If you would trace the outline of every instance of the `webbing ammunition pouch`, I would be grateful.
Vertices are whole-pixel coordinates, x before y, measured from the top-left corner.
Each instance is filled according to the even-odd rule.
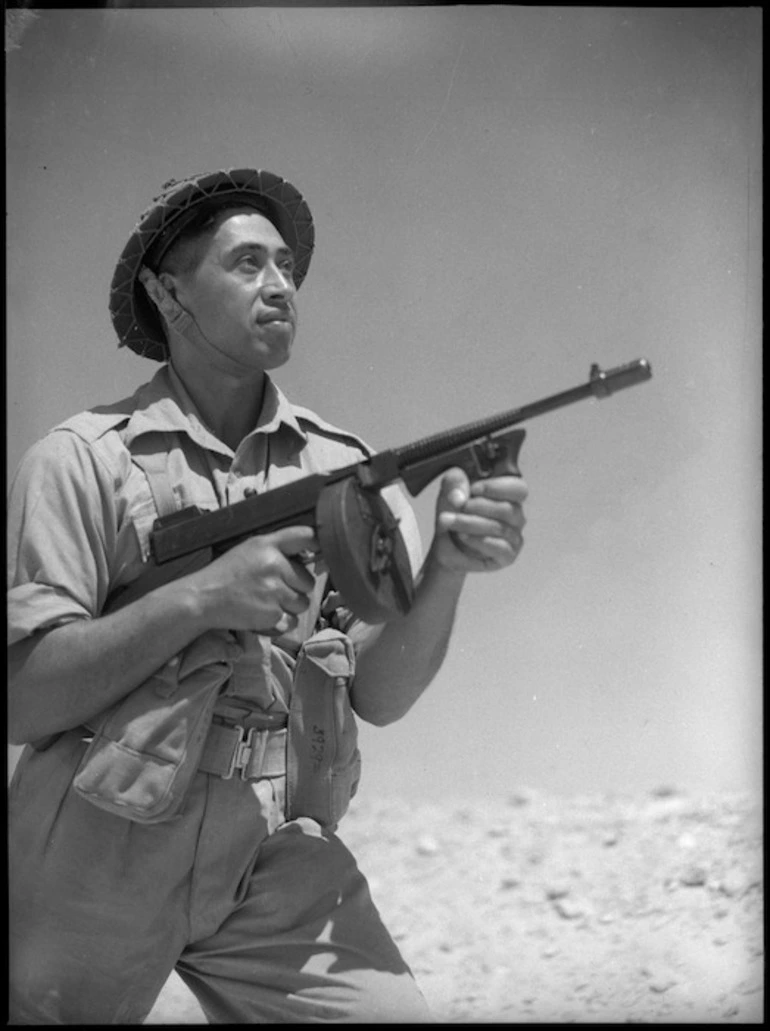
[[[285,765],[273,754],[266,769],[263,758],[255,765],[256,743],[238,741],[234,754],[238,760],[221,762],[212,747],[212,735],[217,739],[229,731],[211,723],[222,687],[230,677],[239,647],[230,636],[220,632],[207,633],[104,714],[96,727],[73,780],[73,788],[81,797],[107,812],[147,825],[179,817],[193,777],[199,769],[229,779],[237,769],[242,779],[286,773],[286,818],[310,817],[329,830],[336,829],[358,787],[361,766],[357,726],[349,695],[356,662],[350,638],[335,629],[324,629],[305,641],[298,653],[286,732],[278,730],[272,743],[285,748]]]
[[[358,786],[361,766],[356,719],[351,707],[349,694],[355,670],[355,655],[351,641],[345,634],[333,629],[324,629],[305,641],[298,654],[289,713],[287,744],[287,818],[310,817],[329,830],[334,830],[345,813]]]
[[[209,631],[190,645],[152,676],[106,712],[96,727],[73,780],[73,788],[82,797],[101,809],[140,823],[150,824],[172,819],[179,814],[192,780],[199,767],[214,709],[222,687],[232,674],[233,660],[242,651],[232,636],[224,632]]]

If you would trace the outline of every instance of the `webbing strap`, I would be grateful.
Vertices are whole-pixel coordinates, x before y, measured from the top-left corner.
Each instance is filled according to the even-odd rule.
[[[166,445],[162,450],[155,446],[151,447],[156,434],[145,434],[131,444],[131,457],[146,475],[154,501],[158,517],[167,516],[177,511],[181,506],[172,486],[168,470],[169,457],[174,445],[174,435],[169,432],[158,433],[164,440]]]
[[[226,696],[219,699],[214,710],[213,719],[215,723],[228,723],[232,725],[241,725],[245,727],[256,727],[260,729],[280,729],[287,726],[288,718],[288,713],[279,711],[271,712],[264,711],[246,703],[239,704],[239,700]]]
[[[174,443],[173,434],[164,432],[161,436],[166,440],[167,448],[159,451],[156,447],[150,450],[150,445],[156,434],[147,434],[137,439],[130,447],[133,459],[146,475],[154,501],[158,517],[172,514],[181,507],[172,488],[167,469],[169,452]],[[55,733],[30,743],[35,750],[41,752],[45,751],[61,737],[63,733]]]

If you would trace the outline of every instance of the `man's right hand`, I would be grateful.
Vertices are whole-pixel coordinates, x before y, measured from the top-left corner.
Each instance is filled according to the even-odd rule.
[[[284,528],[267,534],[253,536],[230,549],[208,565],[185,578],[188,587],[192,588],[199,617],[205,629],[251,630],[267,634],[279,630],[284,634],[297,626],[297,617],[308,608],[315,580],[298,556],[307,551],[318,552],[319,546],[314,530],[306,525]]]

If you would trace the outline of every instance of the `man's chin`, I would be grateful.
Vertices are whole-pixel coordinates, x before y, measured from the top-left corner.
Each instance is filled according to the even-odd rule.
[[[263,368],[267,371],[271,369],[279,368],[288,362],[291,356],[293,340],[290,336],[283,344],[274,343],[272,346],[263,348],[261,356]]]
[[[289,361],[294,340],[295,330],[294,325],[269,323],[265,326],[260,326],[258,333],[253,336],[247,345],[248,351],[242,353],[247,364],[256,364],[264,371],[280,367]]]

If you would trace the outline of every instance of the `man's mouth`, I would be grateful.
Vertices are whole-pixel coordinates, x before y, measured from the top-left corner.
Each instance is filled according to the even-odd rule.
[[[290,312],[272,312],[272,313],[261,315],[257,320],[260,325],[265,325],[273,323],[281,323],[292,324],[292,318]]]

